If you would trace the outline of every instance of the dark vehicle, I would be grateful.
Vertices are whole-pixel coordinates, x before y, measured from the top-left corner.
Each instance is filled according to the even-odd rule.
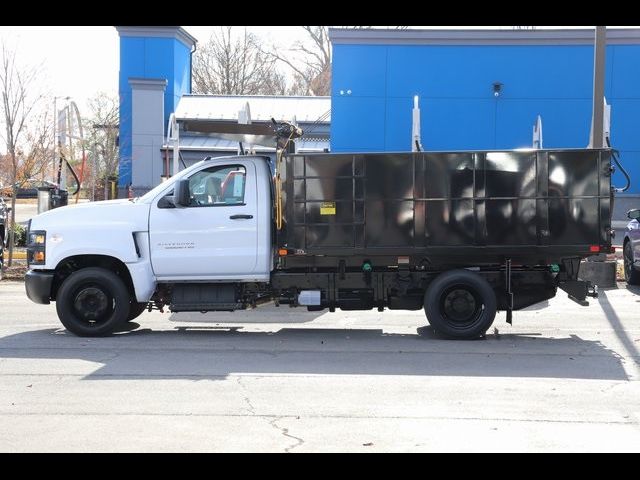
[[[26,183],[17,190],[16,198],[25,199],[34,198],[38,198],[38,190],[41,188],[56,188],[57,184],[47,181],[34,181]]]
[[[630,220],[626,227],[623,247],[624,273],[626,282],[631,285],[640,285],[640,279],[640,209],[632,209],[627,212],[627,215]]]
[[[16,194],[16,198],[21,199],[33,199],[38,198],[38,189],[43,188],[56,188],[56,184],[48,181],[28,181],[22,185],[18,188]],[[4,197],[9,198],[13,195],[12,187],[8,186],[0,189],[0,195]]]

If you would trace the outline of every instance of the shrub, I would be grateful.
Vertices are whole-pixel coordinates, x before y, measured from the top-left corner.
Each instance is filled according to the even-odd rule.
[[[14,231],[14,246],[19,247],[26,247],[26,231],[25,227],[20,224],[16,223],[13,227]]]

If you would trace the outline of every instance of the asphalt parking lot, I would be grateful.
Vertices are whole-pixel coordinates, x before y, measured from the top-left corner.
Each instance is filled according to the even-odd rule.
[[[205,451],[209,452],[466,451],[640,451],[640,289],[629,290],[624,285],[605,291],[587,307],[576,306],[562,292],[545,307],[514,313],[514,327],[507,325],[501,312],[485,340],[467,341],[439,340],[430,329],[418,329],[426,323],[422,311],[308,313],[304,310],[269,306],[248,312],[197,314],[143,313],[136,329],[100,339],[78,338],[66,332],[57,321],[54,305],[39,306],[27,301],[22,282],[1,282],[0,291],[0,452],[61,451]]]

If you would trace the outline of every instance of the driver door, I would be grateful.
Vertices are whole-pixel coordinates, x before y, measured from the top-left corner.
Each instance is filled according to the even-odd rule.
[[[213,165],[193,173],[189,178],[190,205],[185,208],[178,208],[158,198],[152,204],[149,221],[151,258],[152,267],[156,276],[166,279],[236,279],[255,272],[257,260],[257,189],[255,165],[249,161],[237,161],[232,164]]]

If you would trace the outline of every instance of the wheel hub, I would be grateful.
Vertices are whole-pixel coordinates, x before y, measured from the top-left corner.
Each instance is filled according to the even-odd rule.
[[[471,320],[477,310],[477,302],[473,295],[468,291],[464,289],[454,289],[447,294],[444,299],[444,312],[447,317],[456,322],[463,322]]]
[[[74,302],[74,308],[79,315],[86,320],[92,323],[98,321],[104,316],[108,309],[109,304],[109,300],[104,291],[96,287],[87,287],[80,291],[76,296]]]

